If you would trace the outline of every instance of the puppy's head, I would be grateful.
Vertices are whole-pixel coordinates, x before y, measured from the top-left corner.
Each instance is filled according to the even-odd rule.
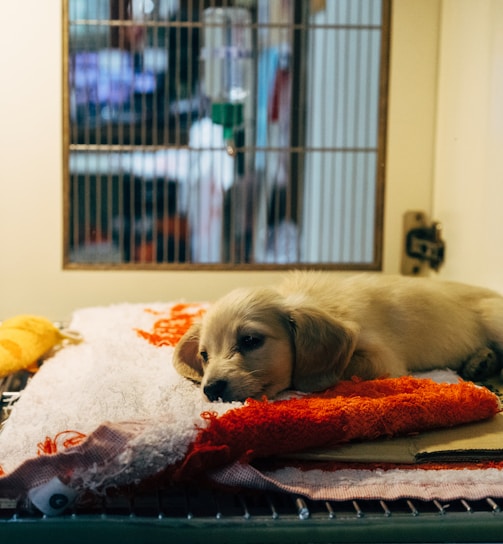
[[[334,319],[322,310],[314,307],[300,297],[290,299],[271,289],[238,289],[222,298],[211,307],[200,324],[193,325],[181,339],[174,352],[174,365],[180,374],[201,383],[203,392],[210,401],[221,399],[225,401],[242,400],[249,398],[273,397],[284,389],[292,388],[302,391],[318,391],[335,384],[340,378],[353,352],[356,333],[352,326]]]

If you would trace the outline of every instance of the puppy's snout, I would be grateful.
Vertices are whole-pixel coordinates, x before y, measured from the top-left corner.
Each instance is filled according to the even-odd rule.
[[[203,391],[209,401],[213,402],[219,399],[225,400],[225,393],[227,389],[228,383],[226,380],[216,380],[216,381],[209,383],[204,386]]]

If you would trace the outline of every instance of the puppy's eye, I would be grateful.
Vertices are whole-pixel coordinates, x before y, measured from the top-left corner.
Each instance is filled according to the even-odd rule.
[[[239,338],[238,347],[240,351],[251,351],[256,349],[260,347],[264,344],[265,338],[262,336],[246,335]]]
[[[208,360],[208,353],[206,351],[202,351],[201,350],[200,355],[204,362],[207,362]]]

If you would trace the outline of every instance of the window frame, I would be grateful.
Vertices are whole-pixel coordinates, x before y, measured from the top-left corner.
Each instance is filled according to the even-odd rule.
[[[63,164],[63,268],[69,270],[225,270],[229,271],[240,270],[265,270],[314,269],[340,271],[379,271],[383,268],[384,207],[386,164],[386,152],[390,55],[391,21],[391,0],[382,0],[381,23],[380,58],[378,115],[377,156],[375,206],[373,233],[373,260],[369,262],[331,262],[257,263],[239,263],[172,262],[149,262],[145,261],[131,262],[73,262],[69,255],[70,237],[68,226],[70,219],[70,156],[71,150],[69,76],[69,46],[70,42],[69,19],[69,0],[63,0]],[[296,190],[297,199],[302,197],[301,191]],[[300,3],[304,0],[295,0]]]

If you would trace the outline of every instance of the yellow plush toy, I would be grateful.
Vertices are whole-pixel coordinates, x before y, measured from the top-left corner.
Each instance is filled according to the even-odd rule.
[[[60,330],[54,324],[44,317],[28,315],[20,315],[3,321],[0,325],[0,378],[21,370],[27,370],[31,372],[36,372],[39,360],[53,349],[61,346],[66,341],[77,343],[82,340],[77,334]]]

